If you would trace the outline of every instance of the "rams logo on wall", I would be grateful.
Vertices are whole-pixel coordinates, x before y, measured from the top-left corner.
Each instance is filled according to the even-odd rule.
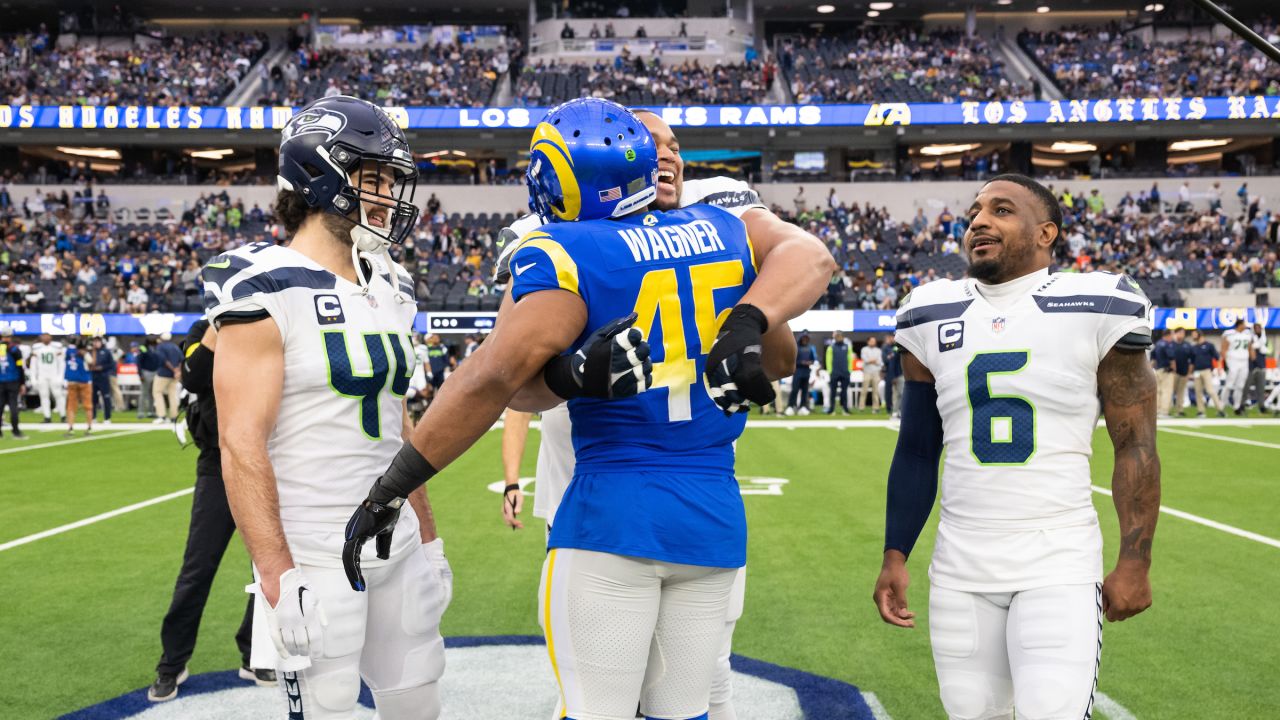
[[[557,697],[542,637],[529,636],[446,638],[448,668],[441,681],[442,717],[454,720],[476,720],[482,718],[527,718],[534,720],[552,717]],[[877,701],[847,683],[735,655],[732,659],[735,709],[740,720],[793,720],[842,718],[850,720],[874,720],[870,704]],[[180,687],[177,699],[157,705],[147,701],[145,688],[63,716],[63,720],[117,720],[123,718],[144,718],[148,720],[174,720],[196,718],[236,718],[240,720],[279,719],[285,700],[278,688],[260,688],[239,679],[235,670],[193,675]],[[372,695],[363,687],[356,717],[362,720],[374,717]],[[502,692],[494,692],[494,678],[501,678]]]

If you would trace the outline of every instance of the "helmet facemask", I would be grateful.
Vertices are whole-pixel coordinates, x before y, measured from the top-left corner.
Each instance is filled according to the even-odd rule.
[[[407,150],[396,149],[392,155],[372,155],[361,152],[342,143],[335,143],[331,151],[317,147],[318,154],[349,177],[355,176],[355,183],[345,183],[332,202],[331,211],[352,223],[351,240],[359,252],[378,253],[385,252],[391,244],[401,244],[414,229],[420,212],[413,202],[418,178],[417,170]],[[389,194],[379,192],[384,185],[382,177],[393,177]],[[381,216],[380,226],[370,221],[370,205],[375,214]]]

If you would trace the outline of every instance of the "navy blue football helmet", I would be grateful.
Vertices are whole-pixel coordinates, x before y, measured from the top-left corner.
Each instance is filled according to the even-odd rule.
[[[569,101],[551,109],[535,129],[530,145],[530,161],[526,174],[531,210],[545,222],[579,221],[623,216],[647,207],[656,197],[658,164],[656,145],[649,131],[635,115],[620,105],[603,99],[583,98]]]
[[[309,104],[292,118],[282,132],[279,154],[278,186],[282,189],[298,192],[309,206],[331,212],[353,222],[352,239],[358,250],[370,252],[384,251],[388,243],[401,243],[415,227],[419,211],[413,200],[418,177],[416,165],[403,132],[383,109],[363,100],[347,96],[333,96],[319,99]],[[379,177],[390,172],[394,180],[390,195],[367,189],[364,180],[369,172]],[[379,227],[370,223],[365,203],[386,211]]]

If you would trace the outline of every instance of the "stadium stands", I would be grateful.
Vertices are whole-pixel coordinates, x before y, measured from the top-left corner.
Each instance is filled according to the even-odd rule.
[[[0,38],[0,94],[8,105],[79,105],[154,104],[219,105],[268,47],[266,35],[243,33],[208,33],[145,40],[122,47],[85,44],[66,49],[57,47],[43,34],[26,34]]]
[[[779,50],[779,61],[797,103],[866,103],[888,101],[911,102],[957,102],[967,100],[998,100],[1031,99],[1029,90],[1012,83],[1006,76],[995,54],[981,38],[967,39],[960,30],[945,30],[922,34],[915,31],[904,32],[901,28],[867,27],[835,38],[790,39],[783,41]]]
[[[627,105],[759,104],[764,102],[778,71],[771,62],[754,61],[735,64],[704,65],[696,61],[666,64],[657,59],[630,58],[625,52],[610,63],[598,62],[594,64],[538,63],[524,66],[516,83],[515,95],[517,103],[532,106],[557,104],[573,98],[587,96],[605,98]]]
[[[1077,26],[1055,31],[1036,32],[1025,30],[1018,34],[1018,42],[1069,98],[1120,98],[1255,95],[1280,95],[1280,67],[1242,40],[1233,36],[1225,39],[1185,38],[1146,43],[1138,31],[1127,31],[1113,24],[1100,27]],[[1280,26],[1273,21],[1257,24],[1255,30],[1274,43],[1280,42]]]
[[[481,107],[490,103],[498,76],[506,73],[511,60],[510,51],[470,48],[455,44],[439,45],[418,48],[352,49],[300,49],[290,58],[280,64],[279,80],[273,70],[260,104],[300,106],[325,95],[346,94],[362,97],[378,104]]]
[[[55,195],[35,208],[9,205],[7,193],[0,189],[0,277],[0,312],[112,311],[130,307],[161,311],[198,311],[200,286],[193,271],[214,254],[247,242],[277,239],[281,231],[263,209],[231,198],[225,190],[202,195],[181,215],[167,215],[167,210],[129,215],[102,205],[89,205],[96,213],[78,213]],[[1136,278],[1157,305],[1178,306],[1183,288],[1222,287],[1243,281],[1258,287],[1280,287],[1280,266],[1276,253],[1279,218],[1252,205],[1241,215],[1204,208],[1189,212],[1145,194],[1127,195],[1111,208],[1062,188],[1054,188],[1062,197],[1065,221],[1056,261],[1061,269],[1125,271]],[[929,218],[922,209],[912,218],[893,217],[887,208],[846,202],[834,196],[818,207],[792,211],[773,206],[778,215],[824,240],[841,267],[820,307],[835,309],[893,309],[909,289],[932,279],[963,276],[966,265],[959,244],[964,228],[963,221],[947,209]],[[491,284],[498,230],[515,220],[515,213],[447,212],[431,201],[414,236],[394,253],[415,278],[420,310],[496,310],[502,289]]]

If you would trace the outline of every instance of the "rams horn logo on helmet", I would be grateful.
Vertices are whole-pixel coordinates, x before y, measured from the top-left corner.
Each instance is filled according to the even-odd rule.
[[[339,112],[327,109],[311,109],[301,113],[292,119],[283,131],[283,140],[287,141],[301,135],[313,133],[322,133],[326,135],[326,142],[338,135],[347,126],[347,119],[345,115]]]

